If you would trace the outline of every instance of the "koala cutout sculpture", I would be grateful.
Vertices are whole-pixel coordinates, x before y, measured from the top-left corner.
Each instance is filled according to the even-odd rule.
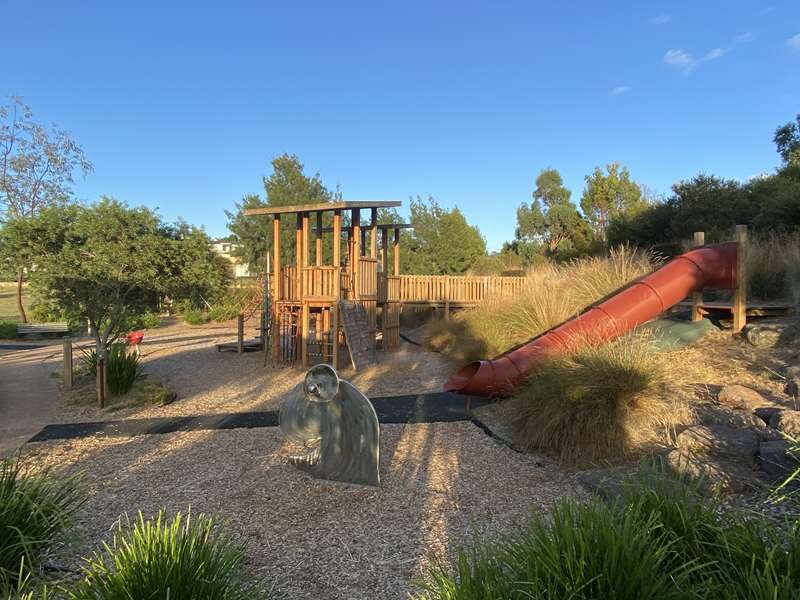
[[[309,369],[303,382],[294,388],[281,404],[279,415],[280,428],[287,439],[309,449],[305,454],[291,456],[288,462],[317,478],[334,481],[373,486],[380,486],[379,461],[379,449],[380,433],[377,415],[370,401],[351,384],[339,378],[335,370],[330,365],[318,365]]]

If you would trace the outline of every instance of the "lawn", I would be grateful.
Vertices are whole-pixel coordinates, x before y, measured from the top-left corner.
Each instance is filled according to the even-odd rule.
[[[0,321],[10,321],[15,322],[19,321],[19,316],[16,305],[16,284],[12,282],[0,282]],[[26,310],[29,310],[29,299],[23,292],[23,302]]]

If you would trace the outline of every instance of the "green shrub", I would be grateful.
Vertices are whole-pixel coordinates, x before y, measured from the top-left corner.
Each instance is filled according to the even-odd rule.
[[[656,353],[650,336],[630,333],[604,345],[588,345],[572,355],[545,363],[532,375],[527,384],[518,390],[513,401],[518,409],[515,424],[516,443],[528,449],[556,455],[563,464],[572,465],[602,461],[647,449],[648,445],[667,441],[667,435],[675,425],[688,417],[688,407],[678,401],[664,357]]]
[[[134,352],[129,352],[127,344],[120,342],[111,345],[106,352],[106,374],[108,387],[111,394],[115,396],[124,395],[130,391],[135,381],[142,376],[142,369],[139,356]],[[92,375],[97,375],[97,355],[95,350],[83,352],[80,361],[85,370]]]
[[[17,336],[16,323],[11,321],[0,321],[0,339],[15,339]]]
[[[142,375],[142,371],[139,356],[134,352],[129,352],[126,344],[122,343],[117,343],[112,345],[107,353],[107,380],[110,393],[115,396],[119,396],[129,392],[135,381]]]
[[[227,304],[223,304],[214,307],[209,311],[208,316],[211,321],[220,322],[225,322],[234,319],[240,314],[238,306]]]
[[[209,318],[203,311],[196,309],[190,309],[183,311],[183,318],[186,323],[190,325],[202,325],[208,322]]]
[[[439,565],[431,568],[421,596],[430,600],[515,599],[553,600],[563,598],[578,600],[645,598],[655,600],[680,599],[771,600],[797,598],[800,593],[800,533],[796,525],[786,532],[760,517],[726,510],[717,499],[699,496],[696,487],[652,473],[646,479],[626,485],[623,497],[610,505],[597,499],[584,504],[571,500],[557,504],[550,518],[535,516],[525,531],[491,542],[482,542],[460,552],[453,570]]]
[[[152,329],[159,327],[161,319],[160,315],[156,312],[147,312],[140,315],[138,315],[128,320],[127,325],[127,329],[131,330]]]
[[[30,472],[18,458],[0,460],[0,591],[15,587],[18,582],[26,580],[29,573],[38,567],[41,554],[63,535],[84,498],[79,475],[57,478],[48,471]]]
[[[162,510],[154,519],[145,520],[141,513],[133,524],[120,525],[111,545],[105,545],[103,554],[94,554],[85,567],[85,576],[68,595],[71,600],[123,600],[153,598],[167,598],[171,600],[237,600],[264,598],[265,594],[258,589],[259,582],[253,581],[242,571],[243,546],[233,542],[218,529],[210,518],[178,515],[169,520]]]

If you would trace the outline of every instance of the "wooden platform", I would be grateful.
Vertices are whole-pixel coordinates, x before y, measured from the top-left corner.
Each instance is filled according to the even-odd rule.
[[[770,302],[748,302],[746,310],[746,317],[773,317],[788,316],[794,314],[795,310],[794,306],[786,303]],[[733,302],[704,302],[699,305],[699,309],[702,314],[733,314]],[[675,305],[675,308],[686,309],[691,309],[693,305],[691,301],[684,301]]]
[[[259,351],[263,350],[263,344],[261,339],[255,338],[257,339],[245,340],[243,343],[243,351],[248,352]],[[238,344],[235,340],[231,342],[227,342],[216,344],[217,350],[219,352],[225,351],[232,352],[238,352]]]

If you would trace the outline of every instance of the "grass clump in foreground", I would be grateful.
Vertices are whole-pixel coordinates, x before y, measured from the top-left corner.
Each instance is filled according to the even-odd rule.
[[[675,426],[689,418],[690,410],[677,386],[672,383],[666,358],[655,351],[652,337],[644,334],[628,334],[603,345],[588,345],[569,356],[552,360],[542,365],[516,393],[513,401],[518,409],[514,424],[516,442],[525,448],[557,456],[564,465],[574,465],[621,458],[667,441]]]
[[[800,531],[797,525],[786,530],[763,518],[726,511],[718,500],[701,497],[693,486],[659,476],[629,485],[623,498],[609,505],[598,499],[585,503],[569,500],[556,505],[550,518],[534,516],[525,530],[508,537],[460,551],[453,570],[439,565],[431,569],[420,598],[431,600],[558,600],[562,599],[581,600],[670,600],[675,599],[780,600],[800,597]]]
[[[15,339],[17,336],[17,323],[10,321],[0,321],[0,339]]]
[[[169,520],[163,511],[147,521],[140,513],[133,524],[120,524],[111,545],[105,545],[104,552],[87,560],[84,578],[69,593],[70,600],[123,600],[153,598],[168,598],[172,600],[239,600],[265,598],[265,593],[260,590],[260,582],[252,580],[243,572],[244,547],[228,539],[207,516],[177,515]]]
[[[33,473],[26,468],[18,458],[0,460],[0,593],[16,586],[17,582],[25,580],[28,574],[39,567],[41,557],[52,544],[62,536],[70,525],[74,515],[85,499],[78,475],[56,478],[48,471]]]
[[[531,269],[527,274],[523,290],[518,295],[489,298],[476,308],[458,313],[449,321],[440,320],[430,323],[427,334],[427,342],[432,348],[463,362],[468,362],[497,355],[544,332],[574,316],[590,305],[602,299],[635,279],[651,272],[659,263],[652,254],[622,246],[612,251],[608,257],[597,257],[579,260],[562,265],[548,263]]]

